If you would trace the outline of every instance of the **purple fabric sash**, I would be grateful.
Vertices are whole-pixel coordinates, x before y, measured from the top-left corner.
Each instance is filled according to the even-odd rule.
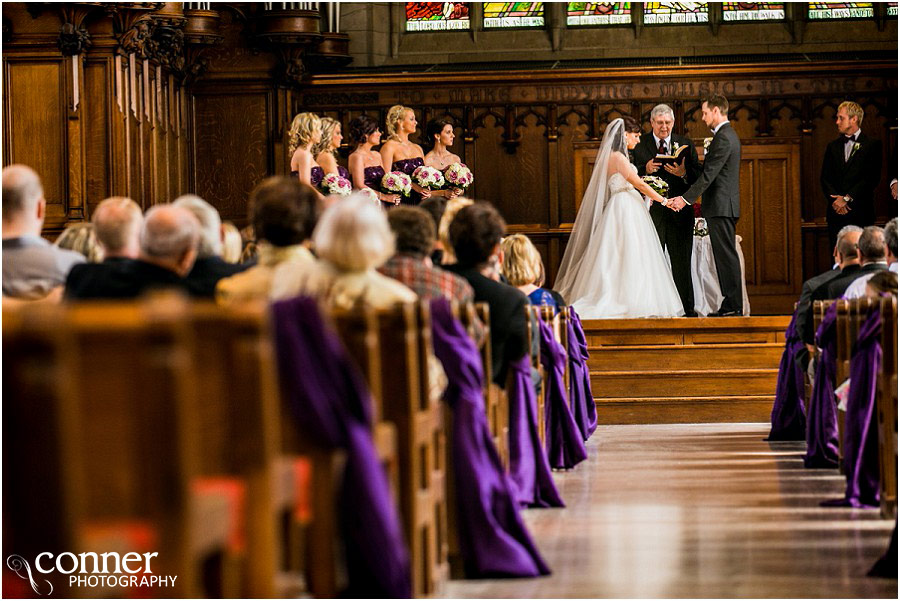
[[[590,374],[588,363],[589,356],[585,334],[579,317],[575,312],[574,308],[570,307],[570,318],[567,322],[567,339],[570,369],[569,396],[575,420],[582,432],[582,436],[585,441],[593,434],[597,427],[597,418],[596,407],[591,389]]]
[[[510,476],[516,487],[517,499],[520,504],[535,507],[563,507],[564,505],[555,486],[547,456],[541,445],[538,433],[538,428],[536,395],[531,376],[530,356],[526,354],[509,364],[510,384],[508,391]]]
[[[283,397],[303,431],[302,435],[324,446],[346,449],[347,456],[338,505],[349,583],[346,594],[351,597],[410,598],[412,593],[409,556],[386,476],[377,456],[371,434],[371,399],[361,376],[335,334],[326,329],[314,298],[298,297],[272,305],[274,335]]]
[[[570,469],[588,457],[583,442],[583,435],[572,415],[567,398],[564,371],[568,358],[565,350],[554,338],[552,328],[542,320],[538,320],[541,343],[540,359],[546,375],[545,400],[545,428],[548,459],[551,467],[559,469]]]
[[[870,312],[860,328],[850,361],[850,384],[844,433],[844,465],[847,482],[845,496],[838,504],[857,508],[880,507],[880,484],[876,395],[882,360],[882,351],[880,340],[882,321],[880,311],[876,309]]]
[[[508,576],[526,577],[550,574],[550,570],[541,557],[520,517],[514,486],[505,474],[491,436],[485,413],[483,393],[484,374],[478,350],[461,325],[452,315],[448,301],[442,298],[431,301],[434,352],[443,365],[449,383],[444,398],[453,413],[451,444],[456,493],[458,532],[467,578]]]
[[[781,358],[777,380],[775,399],[771,415],[771,428],[767,441],[794,441],[805,440],[806,432],[806,419],[804,403],[805,391],[805,375],[794,356],[805,346],[796,329],[797,312],[795,312],[785,334],[785,347]]]
[[[828,308],[816,333],[816,344],[822,350],[816,371],[807,420],[807,431],[806,436],[807,450],[803,465],[808,468],[838,468],[838,438],[837,415],[835,396],[836,348],[836,302]]]

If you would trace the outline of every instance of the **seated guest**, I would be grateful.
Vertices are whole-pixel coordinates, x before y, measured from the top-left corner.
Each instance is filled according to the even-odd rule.
[[[111,197],[102,201],[93,212],[92,222],[104,260],[100,263],[89,263],[76,265],[70,271],[66,280],[66,288],[65,297],[70,298],[83,298],[81,290],[95,287],[93,281],[98,279],[104,281],[111,277],[116,277],[115,273],[138,257],[140,250],[139,236],[143,220],[143,215],[139,206],[133,200],[123,197]]]
[[[42,299],[60,286],[59,292],[71,267],[84,262],[85,258],[76,252],[55,247],[41,236],[46,208],[46,203],[40,179],[32,169],[24,165],[16,164],[2,168],[2,260],[3,266],[2,291],[4,296],[29,300]]]
[[[439,265],[443,263],[444,248],[443,243],[439,238],[440,226],[443,214],[446,208],[447,199],[439,196],[432,196],[420,203],[417,207],[424,210],[431,216],[434,225],[436,236],[434,247],[430,257],[434,265]]]
[[[886,258],[889,265],[889,270],[895,273],[898,273],[897,240],[897,216],[886,223],[884,230],[885,248]]]
[[[222,230],[223,248],[222,257],[227,263],[236,264],[241,263],[241,258],[243,250],[243,244],[240,232],[236,226],[230,221],[222,222]]]
[[[521,234],[516,234],[504,238],[501,244],[503,255],[502,271],[510,285],[515,287],[528,296],[529,302],[533,305],[552,307],[555,315],[559,309],[556,301],[549,291],[536,284],[539,280],[543,281],[543,272],[542,261],[539,253],[528,237]]]
[[[200,238],[200,225],[194,214],[184,208],[165,204],[151,207],[146,214],[139,236],[139,251],[137,260],[123,262],[101,277],[87,278],[76,287],[66,292],[73,299],[128,299],[135,298],[148,291],[161,288],[173,289],[188,292],[184,278],[191,270],[195,261]]]
[[[885,255],[885,245],[883,229],[877,226],[869,226],[864,229],[859,241],[858,250],[860,269],[856,274],[843,275],[829,283],[828,288],[829,298],[857,298],[865,295],[865,282],[878,271],[889,269]]]
[[[529,348],[526,325],[526,307],[529,301],[525,295],[511,286],[499,282],[494,266],[501,258],[500,242],[505,231],[506,224],[494,207],[487,203],[482,202],[461,208],[447,230],[457,263],[444,267],[466,279],[475,291],[475,302],[486,302],[490,309],[490,330],[492,354],[492,380],[500,386],[505,386],[509,364],[522,358]]]
[[[91,223],[82,222],[71,224],[67,226],[54,243],[58,248],[75,251],[82,255],[90,263],[99,263],[103,258],[102,249],[99,244],[96,237],[94,225]]]
[[[207,202],[195,195],[183,195],[174,201],[173,205],[187,209],[194,214],[201,226],[201,235],[197,258],[191,271],[186,278],[186,284],[191,295],[195,297],[212,299],[215,294],[216,283],[222,279],[243,271],[248,266],[228,263],[222,258],[223,246],[221,220],[218,211]]]
[[[266,179],[251,192],[249,204],[249,216],[254,231],[258,237],[258,259],[256,265],[236,275],[220,280],[216,289],[216,301],[223,305],[254,300],[267,299],[270,294],[276,274],[282,270],[286,273],[307,271],[315,265],[316,259],[305,245],[308,241],[318,220],[320,209],[319,195],[309,186],[301,184],[294,178],[277,176]]]
[[[883,270],[878,272],[866,281],[866,296],[870,298],[877,298],[889,294],[896,298],[897,296],[897,274],[888,270]]]
[[[458,212],[463,208],[472,205],[474,201],[461,197],[456,197],[447,201],[444,208],[438,228],[438,237],[443,253],[441,261],[444,265],[456,263],[456,259],[451,241],[449,235],[449,227]]]
[[[387,216],[389,224],[395,236],[396,254],[378,269],[379,272],[400,282],[412,289],[421,299],[445,298],[462,302],[473,302],[474,292],[468,282],[459,276],[439,268],[434,267],[429,256],[434,246],[435,230],[431,217],[424,211],[417,207],[398,207],[388,212]]]
[[[295,270],[280,272],[272,287],[272,299],[282,299],[304,294],[318,297],[325,306],[341,309],[351,309],[361,304],[369,305],[377,309],[388,308],[398,303],[417,301],[417,295],[406,286],[375,271],[394,254],[394,239],[383,210],[362,194],[353,194],[340,202],[334,204],[324,212],[313,234],[313,245],[320,259],[314,267],[306,271]]]

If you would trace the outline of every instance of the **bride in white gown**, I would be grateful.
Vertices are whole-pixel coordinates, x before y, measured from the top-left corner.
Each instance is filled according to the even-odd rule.
[[[583,319],[674,317],[683,315],[683,307],[655,228],[641,193],[658,203],[666,200],[641,180],[627,156],[629,146],[625,136],[633,137],[636,145],[639,134],[626,132],[623,119],[615,119],[607,128],[563,258],[554,288],[571,304]]]

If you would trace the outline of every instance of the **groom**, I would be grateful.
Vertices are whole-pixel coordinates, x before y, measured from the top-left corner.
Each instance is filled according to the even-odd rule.
[[[650,121],[652,132],[643,134],[633,151],[634,161],[640,176],[651,175],[662,178],[669,186],[669,194],[673,196],[684,193],[697,178],[700,171],[698,155],[693,143],[689,138],[673,133],[674,112],[667,104],[659,104],[651,110]],[[658,203],[653,203],[650,208],[650,214],[663,248],[668,250],[672,268],[672,275],[684,308],[685,316],[695,316],[691,267],[693,243],[694,217],[692,208],[687,206],[676,212],[671,211]],[[653,159],[658,155],[669,155],[682,146],[686,147],[680,163],[663,165]]]
[[[713,94],[703,101],[701,107],[703,120],[713,133],[713,139],[706,153],[702,172],[698,180],[682,195],[669,200],[669,207],[677,211],[703,195],[701,206],[702,214],[707,222],[713,254],[723,299],[721,307],[709,316],[739,316],[743,314],[742,297],[742,281],[740,261],[735,242],[735,227],[740,214],[740,192],[739,181],[741,148],[740,139],[728,121],[728,101],[724,96]]]

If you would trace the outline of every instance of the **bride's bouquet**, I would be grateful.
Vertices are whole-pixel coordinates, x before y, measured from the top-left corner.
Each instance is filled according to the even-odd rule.
[[[381,186],[385,192],[396,194],[401,194],[402,196],[409,197],[411,190],[411,180],[409,176],[399,171],[393,171],[385,175],[382,179]]]
[[[643,177],[642,180],[649,185],[652,189],[665,198],[668,194],[669,184],[659,177],[647,175]]]
[[[335,173],[326,174],[320,183],[320,187],[327,195],[348,196],[352,191],[352,185],[348,180]]]
[[[377,192],[369,187],[364,187],[358,190],[358,192],[360,195],[371,201],[375,203],[380,207],[381,206],[381,202]]]
[[[445,179],[442,173],[435,168],[423,165],[415,169],[412,174],[413,179],[420,187],[428,189],[439,189],[443,187],[445,183]]]
[[[474,177],[470,169],[464,163],[453,163],[448,167],[444,173],[445,180],[454,187],[464,190],[470,186],[474,182]]]

